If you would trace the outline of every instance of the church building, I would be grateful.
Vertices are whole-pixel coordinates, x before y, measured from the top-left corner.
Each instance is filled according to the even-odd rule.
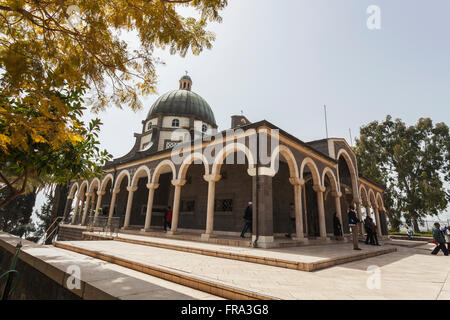
[[[303,245],[322,242],[343,241],[333,233],[337,217],[342,227],[344,238],[349,237],[348,212],[350,204],[354,204],[360,219],[371,216],[376,225],[379,239],[388,235],[385,209],[383,203],[383,187],[361,176],[358,171],[356,155],[343,137],[304,142],[266,120],[251,122],[243,115],[232,115],[230,129],[219,132],[212,108],[200,95],[194,92],[192,79],[186,74],[179,81],[179,89],[164,94],[157,99],[142,122],[140,133],[135,133],[135,143],[129,153],[106,164],[103,169],[103,176],[89,181],[74,181],[70,184],[63,228],[81,228],[88,225],[92,219],[101,218],[108,223],[117,222],[120,232],[179,238],[184,235],[200,241],[212,242],[218,239],[235,239],[246,245],[267,248],[288,245]],[[250,202],[252,207],[252,227],[243,240],[239,237],[245,223],[243,215]],[[164,216],[169,205],[173,213],[171,228],[163,233]],[[292,238],[285,236],[294,230]]]

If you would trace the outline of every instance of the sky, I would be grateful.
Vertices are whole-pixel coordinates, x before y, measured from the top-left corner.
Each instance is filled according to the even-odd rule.
[[[361,126],[375,120],[382,121],[388,114],[409,124],[415,124],[420,117],[429,117],[435,122],[450,124],[450,18],[450,1],[388,0],[229,0],[229,6],[222,12],[223,20],[222,24],[211,24],[208,29],[214,32],[217,38],[211,50],[206,50],[196,57],[190,54],[183,58],[160,50],[154,53],[166,63],[157,67],[158,79],[158,94],[142,98],[144,108],[138,112],[112,107],[96,115],[88,114],[85,118],[98,117],[103,121],[100,137],[101,147],[106,149],[116,158],[128,153],[135,141],[133,134],[142,130],[141,122],[158,96],[168,91],[178,89],[178,79],[188,71],[193,81],[192,90],[202,96],[212,107],[220,131],[230,127],[231,115],[243,113],[252,122],[265,119],[304,141],[326,138],[323,105],[327,106],[329,137],[344,137],[351,145],[349,129],[353,138],[357,137]],[[370,15],[366,11],[371,4],[380,7],[380,29],[371,30],[366,26]],[[43,197],[39,195],[36,207],[42,205]],[[450,218],[450,210],[441,216]],[[136,45],[130,37],[130,46]]]

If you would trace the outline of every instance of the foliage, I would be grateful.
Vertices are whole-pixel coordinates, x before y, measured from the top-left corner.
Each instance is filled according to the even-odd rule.
[[[41,206],[40,211],[36,211],[35,213],[38,219],[37,227],[34,236],[38,239],[42,237],[50,224],[51,224],[52,214],[52,210],[54,202],[54,197],[51,192],[47,197],[47,199],[45,203]]]
[[[420,118],[414,126],[407,126],[400,119],[392,120],[391,116],[387,116],[384,122],[374,121],[360,128],[360,137],[357,141],[355,151],[359,159],[360,172],[368,178],[387,186],[384,201],[390,221],[398,225],[401,217],[413,223],[414,231],[419,232],[418,223],[426,216],[436,216],[446,208],[450,200],[449,190],[445,187],[444,182],[450,182],[450,146],[449,129],[447,125],[443,123],[434,124],[430,118]]]
[[[9,189],[10,197],[0,202],[0,208],[17,197],[36,187],[42,187],[54,183],[64,184],[71,179],[88,178],[99,174],[101,167],[110,157],[108,153],[99,149],[98,134],[101,120],[94,119],[87,125],[80,119],[84,110],[82,96],[84,89],[80,88],[74,90],[47,88],[42,88],[37,92],[31,89],[24,91],[20,97],[0,96],[0,183],[0,189]],[[39,100],[40,95],[46,96],[48,100]]]
[[[92,90],[95,97],[92,101],[96,110],[112,102],[118,106],[127,105],[134,109],[141,107],[138,97],[155,92],[156,75],[155,64],[159,61],[153,57],[155,48],[169,48],[172,54],[186,55],[189,49],[195,54],[199,54],[204,48],[210,49],[215,38],[214,34],[206,30],[207,22],[221,22],[219,11],[226,7],[227,0],[89,0],[75,0],[70,2],[55,0],[42,1],[2,0],[0,4],[0,67],[5,72],[1,85],[7,96],[16,96],[22,90],[31,86],[35,89],[48,86],[52,82],[57,88],[66,85],[71,89],[83,86],[85,80]],[[190,7],[199,13],[197,18],[183,16],[179,12],[182,7]],[[138,47],[132,48],[126,40],[130,40],[131,32],[138,38]],[[52,80],[47,76],[53,74]]]
[[[0,229],[5,232],[13,234],[21,237],[26,236],[30,233],[35,231],[35,228],[31,218],[36,198],[36,191],[34,191],[25,195],[18,197],[7,205],[0,209]],[[10,190],[5,189],[0,192],[0,202],[10,196]]]

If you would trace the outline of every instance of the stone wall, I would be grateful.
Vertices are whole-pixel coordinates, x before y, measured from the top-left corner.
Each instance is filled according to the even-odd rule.
[[[85,230],[86,232],[86,227],[76,226],[68,226],[60,225],[58,233],[58,241],[71,241],[82,240],[82,234]]]

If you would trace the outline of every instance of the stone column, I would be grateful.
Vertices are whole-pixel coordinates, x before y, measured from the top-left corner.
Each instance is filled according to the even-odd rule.
[[[86,219],[88,212],[88,211],[90,204],[91,196],[94,194],[90,193],[86,193],[86,198],[84,208],[81,224],[81,225],[85,225]]]
[[[156,184],[152,183],[146,185],[149,190],[148,200],[147,203],[147,207],[145,223],[144,229],[140,230],[146,232],[150,231],[151,225],[151,217],[153,204],[154,198],[154,194],[155,190],[159,187],[159,184]]]
[[[95,217],[97,217],[99,213],[99,210],[101,203],[103,195],[107,194],[106,193],[106,191],[97,191],[98,198],[97,201],[95,212]]]
[[[67,198],[64,210],[63,216],[63,220],[62,220],[64,224],[64,220],[65,221],[67,216],[70,211],[72,204],[73,198]]]
[[[290,182],[294,187],[295,208],[295,212],[296,234],[296,238],[299,240],[306,240],[304,235],[303,228],[303,216],[302,211],[303,213],[302,204],[302,189],[305,183],[304,179],[296,178],[289,178]]]
[[[360,219],[359,232],[360,235],[363,236],[364,236],[364,225],[362,213],[361,206],[361,201],[357,201],[359,202],[356,202],[356,207],[359,219]]]
[[[337,216],[340,222],[341,226],[342,233],[344,236],[344,229],[342,215],[341,202],[340,200],[342,196],[342,193],[340,192],[332,191],[331,195],[335,198],[335,205]]]
[[[129,226],[130,222],[130,218],[131,214],[132,204],[134,193],[137,189],[139,187],[135,186],[130,186],[126,188],[129,193],[128,196],[126,211],[124,225],[123,229],[127,229]]]
[[[115,204],[117,195],[120,191],[120,189],[113,189],[112,192],[112,198],[111,200],[109,213],[108,218],[108,224],[111,224],[111,220],[114,213]]]
[[[378,206],[375,205],[374,208],[376,221],[377,231],[377,235],[380,240],[382,235],[381,230],[380,218],[379,213]]]
[[[257,178],[255,175],[253,178],[253,212],[252,241],[258,240],[256,242],[258,247],[268,248],[273,247],[274,238],[273,233],[273,207],[272,184],[272,176],[268,175],[263,175],[260,173]],[[256,236],[256,232],[257,230],[257,239]]]
[[[323,193],[325,192],[326,188],[318,185],[314,185],[313,188],[317,195],[318,207],[318,211],[320,231],[320,237],[323,239],[327,239],[326,225],[325,216],[324,204]]]
[[[171,230],[167,233],[173,235],[177,230],[178,226],[179,212],[180,198],[181,188],[186,182],[186,180],[172,180],[171,182],[174,187],[175,187],[174,196],[173,208],[172,217]]]
[[[220,180],[222,176],[218,175],[204,175],[204,180],[208,182],[208,195],[207,210],[206,225],[206,229],[205,233],[200,236],[204,239],[209,239],[211,236],[213,232],[214,220],[215,198],[215,186],[216,182]]]
[[[74,209],[74,213],[72,219],[72,224],[71,222],[72,226],[75,222],[76,216],[78,214],[78,210],[80,202],[80,198],[78,197],[76,197],[76,201]]]

